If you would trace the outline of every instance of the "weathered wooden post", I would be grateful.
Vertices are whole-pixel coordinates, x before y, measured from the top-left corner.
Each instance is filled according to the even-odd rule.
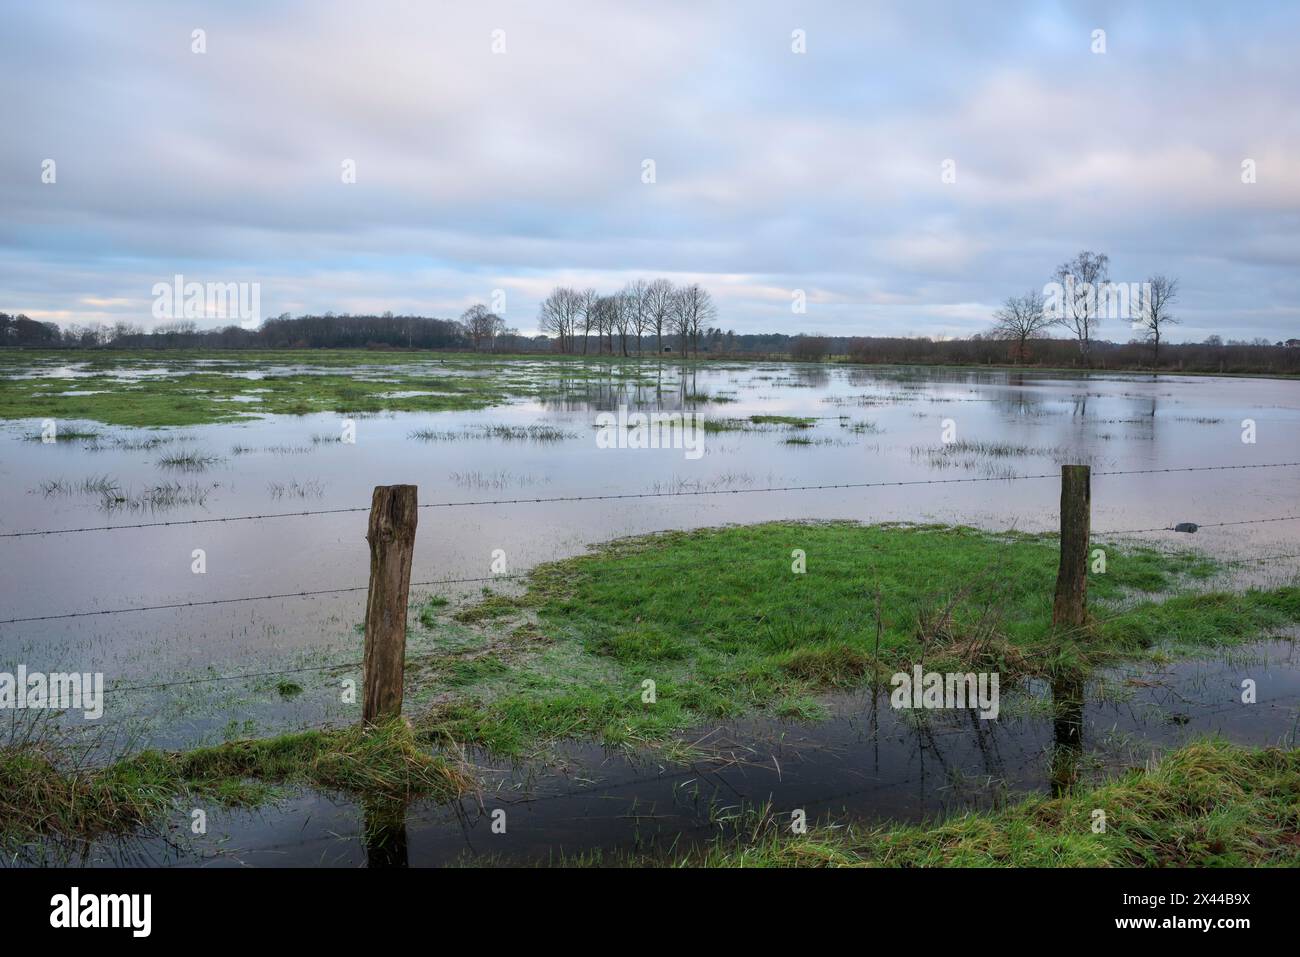
[[[407,605],[417,519],[417,487],[413,485],[376,486],[373,493],[367,537],[370,548],[370,572],[365,621],[363,689],[363,722],[367,724],[400,715],[402,710]]]
[[[1060,556],[1052,619],[1053,626],[1072,628],[1082,626],[1087,618],[1086,594],[1087,588],[1088,553],[1090,534],[1090,467],[1085,465],[1063,465],[1060,508]]]

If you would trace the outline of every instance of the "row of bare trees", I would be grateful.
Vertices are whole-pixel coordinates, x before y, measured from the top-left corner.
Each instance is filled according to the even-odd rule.
[[[681,356],[686,356],[689,349],[698,355],[700,333],[718,314],[709,292],[697,283],[676,287],[667,279],[659,278],[651,281],[640,279],[630,282],[617,292],[603,295],[591,288],[580,290],[565,286],[557,286],[540,305],[539,326],[542,332],[555,337],[561,352],[574,353],[587,353],[593,332],[597,352],[603,352],[607,340],[610,354],[614,354],[617,346],[623,356],[629,356],[629,340],[639,355],[647,338],[653,334],[657,354],[664,352],[664,339],[677,337]]]
[[[1015,362],[1029,359],[1029,341],[1046,336],[1052,327],[1063,327],[1077,338],[1081,359],[1088,361],[1097,328],[1105,318],[1127,319],[1141,334],[1141,340],[1151,346],[1153,364],[1158,362],[1160,346],[1170,326],[1181,323],[1171,310],[1179,295],[1178,280],[1159,273],[1134,287],[1110,282],[1108,255],[1085,250],[1056,268],[1051,282],[1043,291],[1031,290],[1023,295],[1009,297],[995,314],[993,336],[1012,342]]]

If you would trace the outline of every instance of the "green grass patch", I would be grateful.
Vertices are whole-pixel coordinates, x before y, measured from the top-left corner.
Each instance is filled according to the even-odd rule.
[[[185,752],[145,751],[98,769],[64,769],[38,746],[0,748],[0,840],[20,840],[45,834],[86,838],[156,825],[180,800],[212,801],[227,806],[252,806],[270,799],[277,785],[302,785],[378,800],[401,801],[425,795],[453,797],[469,789],[472,781],[454,765],[422,748],[404,721],[397,720],[369,729],[314,730],[265,739],[241,740]]]
[[[1265,591],[1196,593],[1192,590],[1218,567],[1207,557],[1107,544],[1107,571],[1090,577],[1090,602],[1096,622],[1082,633],[1060,634],[1051,629],[1051,606],[1059,555],[1055,538],[1017,533],[992,534],[959,527],[782,522],[654,535],[611,543],[588,555],[535,569],[523,597],[492,594],[446,618],[429,616],[456,655],[468,639],[452,637],[452,629],[479,629],[486,643],[527,625],[530,641],[515,641],[508,667],[471,682],[460,672],[451,701],[443,700],[426,719],[437,734],[517,756],[561,737],[594,736],[612,744],[659,743],[685,727],[755,711],[795,714],[818,693],[883,680],[919,661],[936,670],[998,670],[1005,680],[1083,668],[1165,647],[1206,648],[1248,640],[1300,619],[1300,589],[1290,586]]]
[[[874,827],[854,825],[810,827],[805,835],[790,834],[788,821],[767,814],[745,824],[745,838],[723,840],[675,859],[678,865],[717,867],[1212,867],[1300,866],[1300,750],[1251,750],[1212,740],[1195,742],[1166,755],[1153,770],[1134,770],[1113,781],[1057,798],[1032,798],[1001,810],[956,816],[938,824]],[[1093,833],[1094,811],[1105,812],[1105,832]]]
[[[816,419],[811,417],[803,417],[784,415],[751,415],[748,420],[754,424],[759,425],[767,424],[787,426],[793,428],[805,429],[813,427],[816,423]]]
[[[225,353],[98,353],[49,356],[25,354],[0,365],[0,419],[43,418],[143,427],[179,426],[240,420],[256,414],[302,415],[326,412],[355,416],[390,411],[457,411],[481,409],[539,393],[540,383],[520,369],[486,367],[498,374],[483,376],[481,366],[435,358],[428,353],[378,354],[354,351],[327,351]],[[77,377],[56,375],[20,378],[3,373],[37,371],[71,362],[82,363]],[[195,363],[198,358],[219,361],[218,365]]]

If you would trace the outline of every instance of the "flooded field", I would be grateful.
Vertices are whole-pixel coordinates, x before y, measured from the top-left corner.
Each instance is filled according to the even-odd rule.
[[[1056,530],[1060,464],[1091,464],[1094,538],[1197,550],[1222,562],[1201,589],[1291,584],[1300,565],[1300,469],[1176,470],[1292,462],[1300,448],[1300,385],[1280,380],[784,364],[373,358],[350,365],[340,357],[251,367],[241,359],[8,364],[4,395],[27,414],[0,423],[0,534],[109,526],[111,530],[0,538],[5,619],[32,619],[0,624],[0,669],[102,671],[112,692],[90,752],[104,756],[146,745],[178,747],[356,720],[356,707],[339,702],[339,678],[358,675],[367,570],[366,511],[375,484],[417,484],[421,511],[412,581],[475,580],[413,588],[415,606],[443,595],[454,609],[490,590],[515,595],[527,570],[630,535],[762,522],[835,519],[967,526],[990,532]],[[143,839],[95,846],[86,861],[300,863],[446,863],[464,857],[534,862],[562,854],[653,851],[711,836],[741,809],[807,807],[809,815],[912,820],[1050,787],[1061,722],[1043,710],[1051,689],[1032,685],[1001,722],[909,720],[863,691],[822,695],[820,722],[759,715],[683,733],[703,751],[684,763],[582,741],[561,743],[540,762],[510,762],[481,751],[468,756],[487,782],[480,798],[412,804],[401,837],[369,842],[362,808],[309,790],[267,810],[221,814],[221,846]],[[1274,641],[1231,656],[1088,684],[1078,761],[1084,772],[1136,763],[1194,733],[1217,731],[1245,745],[1277,744],[1295,733],[1300,672],[1289,642]],[[620,410],[700,412],[704,419],[701,451],[600,447],[596,415]],[[1263,706],[1242,715],[1231,710],[1244,661],[1256,662]],[[435,650],[448,633],[413,622],[408,655]],[[491,809],[512,808],[509,841],[486,830]],[[440,701],[437,679],[407,699]],[[60,618],[148,605],[174,608]],[[1194,535],[1162,530],[1180,522],[1202,526]],[[151,383],[178,384],[163,404]],[[95,397],[114,396],[97,419]],[[40,441],[52,418],[57,440]]]
[[[1296,746],[1300,658],[1292,641],[1259,644],[1207,662],[1185,662],[1165,668],[1107,672],[1083,689],[1086,699],[1062,721],[1052,714],[1053,688],[1028,688],[1001,721],[984,723],[964,715],[915,722],[890,709],[886,693],[864,692],[834,697],[831,718],[815,725],[756,718],[686,734],[700,752],[695,760],[678,763],[608,751],[592,744],[566,745],[547,768],[497,768],[490,755],[477,755],[488,777],[482,793],[450,803],[424,801],[379,810],[317,792],[301,792],[269,809],[213,813],[208,836],[195,839],[181,814],[162,837],[141,836],[97,842],[89,847],[43,846],[27,861],[95,866],[433,866],[627,862],[636,858],[666,863],[684,851],[742,830],[761,814],[783,822],[798,808],[811,820],[925,821],[962,811],[993,808],[1025,793],[1049,793],[1153,760],[1162,751],[1210,733],[1252,746]],[[1258,680],[1259,706],[1247,710],[1237,697],[1242,674]],[[505,833],[492,830],[493,812],[508,814]]]

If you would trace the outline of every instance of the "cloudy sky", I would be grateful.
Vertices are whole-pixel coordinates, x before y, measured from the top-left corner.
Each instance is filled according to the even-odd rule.
[[[194,282],[260,282],[262,314],[390,311],[450,317],[504,289],[507,324],[534,332],[538,300],[557,282],[613,289],[635,275],[701,281],[715,294],[724,329],[863,335],[967,335],[984,329],[1002,298],[1047,283],[1055,265],[1084,248],[1110,254],[1112,280],[1137,282],[1156,272],[1182,280],[1179,339],[1300,337],[1300,5],[1293,3],[754,3],[226,2],[0,3],[0,309],[64,323],[127,320],[150,326],[153,284],[179,274]],[[1102,327],[1101,337],[1124,341],[1133,333],[1121,321]],[[793,290],[807,291],[807,313],[791,311]],[[1253,160],[1256,183],[1243,183],[1243,161]],[[203,30],[207,52],[194,53],[194,30]],[[41,181],[51,158],[56,181]]]

